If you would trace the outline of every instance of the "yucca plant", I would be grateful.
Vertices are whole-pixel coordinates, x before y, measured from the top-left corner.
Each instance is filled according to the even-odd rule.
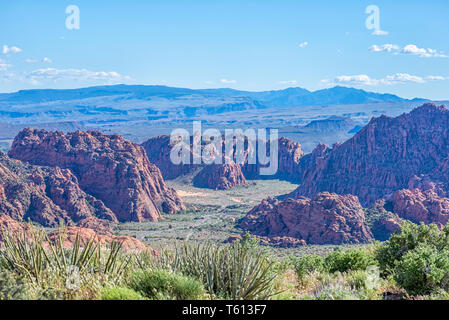
[[[4,241],[4,248],[0,253],[11,269],[30,278],[38,283],[42,281],[44,272],[51,272],[61,275],[65,275],[69,267],[77,269],[79,273],[98,273],[115,277],[119,277],[123,275],[131,261],[132,255],[122,255],[122,242],[112,242],[109,249],[105,250],[100,248],[100,243],[93,237],[83,245],[81,242],[81,238],[78,233],[71,249],[66,249],[63,244],[66,236],[65,232],[59,232],[58,236],[52,241],[43,230],[30,227],[27,230],[17,234],[1,228],[1,234]]]
[[[181,246],[175,246],[174,252],[163,251],[159,257],[153,257],[141,254],[136,258],[139,268],[162,269],[169,269],[201,280],[209,294],[228,299],[266,299],[273,295],[273,280],[275,279],[274,264],[262,251],[235,243],[231,245],[221,246],[212,243],[200,244],[191,244],[185,243]]]

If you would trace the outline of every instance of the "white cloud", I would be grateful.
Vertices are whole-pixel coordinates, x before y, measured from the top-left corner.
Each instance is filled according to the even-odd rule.
[[[22,51],[21,49],[15,46],[10,47],[6,45],[3,45],[2,49],[2,53],[5,54],[14,53],[18,53]]]
[[[360,85],[365,85],[369,86],[377,84],[375,79],[371,79],[368,75],[360,74],[362,75],[344,75],[338,76],[329,83],[339,84],[343,84]]]
[[[430,81],[440,81],[444,80],[449,79],[449,77],[437,76],[429,75],[431,76],[427,76],[426,79]]]
[[[13,65],[11,65],[0,61],[0,71],[5,71]]]
[[[299,48],[306,48],[304,47],[308,46],[308,42],[306,41],[307,42],[303,42],[298,45]]]
[[[368,49],[373,52],[391,52],[395,55],[401,55],[399,54],[408,55],[414,55],[425,58],[437,57],[442,58],[448,58],[449,56],[445,54],[434,49],[428,48],[421,48],[414,44],[409,44],[401,48],[397,45],[391,44],[385,44],[380,46],[376,45],[373,45]]]
[[[369,49],[370,51],[375,52],[383,52],[385,51],[390,52],[394,50],[399,50],[399,46],[392,44],[385,44],[380,46],[374,45],[372,45]]]
[[[389,84],[404,83],[408,82],[419,83],[425,83],[426,81],[421,77],[408,74],[404,73],[395,73],[397,74],[387,76],[383,79],[380,81],[384,84]]]
[[[38,69],[28,73],[25,76],[26,79],[32,82],[36,83],[42,81],[53,81],[70,80],[74,81],[95,82],[120,83],[118,82],[133,80],[127,76],[123,76],[114,71],[110,72],[104,72],[102,71],[98,72],[92,71],[85,69],[64,69],[46,68],[44,69]]]
[[[238,81],[234,80],[230,80],[223,78],[224,79],[220,79],[220,82],[224,84],[234,84]]]
[[[40,60],[36,59],[26,59],[25,62],[30,63],[36,63],[40,62],[45,63],[52,63],[52,60],[50,58],[46,57],[44,57],[44,58]]]
[[[286,85],[296,85],[297,83],[297,81],[295,80],[288,80],[284,81],[279,81],[279,84]]]
[[[417,55],[420,57],[427,57],[425,58],[433,57],[437,57],[448,58],[449,56],[442,53],[438,53],[437,50],[429,48],[425,49],[426,48],[420,48],[413,44],[410,44],[405,46],[405,47],[401,49],[400,53],[405,54]]]
[[[13,66],[7,63],[6,62],[5,60],[1,59],[0,60],[0,71],[5,71],[9,68]]]
[[[372,35],[376,35],[381,36],[388,35],[389,33],[388,31],[378,30],[378,29],[376,30],[371,33]]]
[[[449,79],[449,77],[437,76],[432,76],[422,77],[405,73],[395,73],[397,74],[388,75],[382,79],[378,79],[372,78],[367,75],[363,74],[359,75],[344,75],[338,76],[331,80],[327,79],[321,80],[321,83],[328,85],[340,85],[363,86],[392,85],[398,84],[411,83],[425,83],[428,81],[440,81],[444,80]]]

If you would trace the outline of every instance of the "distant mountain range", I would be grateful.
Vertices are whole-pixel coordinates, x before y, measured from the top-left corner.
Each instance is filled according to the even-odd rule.
[[[59,101],[80,100],[104,97],[115,97],[128,100],[139,100],[143,101],[158,100],[184,100],[187,96],[196,99],[200,98],[204,99],[204,105],[214,105],[219,106],[230,101],[252,103],[254,107],[279,107],[315,105],[357,104],[368,103],[408,101],[393,94],[384,94],[369,92],[359,89],[338,86],[331,88],[311,92],[305,89],[298,87],[281,90],[255,92],[235,90],[226,88],[220,89],[191,89],[152,85],[115,85],[111,86],[100,86],[77,89],[51,89],[23,90],[13,93],[0,94],[0,105],[11,104],[38,104]]]

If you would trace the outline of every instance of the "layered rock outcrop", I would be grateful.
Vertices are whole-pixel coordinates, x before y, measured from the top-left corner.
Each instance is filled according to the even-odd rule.
[[[11,158],[0,152],[0,213],[10,216],[13,220],[24,221],[30,220],[44,226],[55,227],[62,222],[68,225],[72,225],[86,219],[93,221],[103,219],[107,223],[118,223],[117,219],[111,210],[105,206],[103,202],[86,193],[80,189],[77,179],[70,170],[30,165]]]
[[[170,158],[170,154],[173,148],[174,144],[170,140],[170,136],[166,135],[162,135],[155,137],[151,138],[143,143],[142,142],[142,147],[144,148],[151,163],[155,164],[160,170],[162,174],[164,179],[174,179],[178,177],[192,172],[198,169],[198,165],[192,164],[193,159],[190,151],[190,164],[174,164]]]
[[[400,217],[416,223],[422,222],[426,224],[430,224],[433,223],[442,226],[446,225],[449,220],[449,198],[441,197],[435,192],[431,190],[422,191],[418,189],[409,190],[406,189],[395,192],[392,199],[393,211],[395,213]]]
[[[235,186],[242,185],[246,185],[246,180],[238,164],[233,163],[231,164],[213,164],[205,166],[193,179],[193,185],[197,187],[205,188],[209,188],[219,190],[224,190],[229,189]]]
[[[70,170],[78,180],[79,185],[83,191],[100,200],[111,210],[119,221],[141,221],[148,220],[157,221],[161,216],[161,212],[174,213],[185,209],[183,204],[176,191],[166,186],[159,169],[155,165],[150,163],[143,148],[116,135],[105,135],[99,132],[93,131],[84,132],[80,131],[65,134],[61,132],[51,132],[26,128],[17,135],[9,152],[10,157],[38,165],[57,167]]]
[[[296,199],[289,198],[283,201],[271,198],[265,199],[259,205],[255,207],[242,219],[240,226],[256,235],[273,238],[278,237],[290,237],[303,240],[308,244],[326,244],[359,243],[367,242],[373,239],[372,235],[366,223],[365,214],[357,198],[351,195],[339,195],[325,192],[317,195],[311,199],[303,197]]]
[[[408,187],[410,183],[417,183],[416,177],[425,177],[434,184],[439,185],[442,190],[448,190],[449,176],[449,111],[443,106],[437,106],[433,104],[426,104],[396,118],[384,116],[374,118],[361,130],[345,143],[336,145],[313,165],[309,165],[304,174],[302,184],[290,196],[294,198],[301,196],[313,196],[320,192],[326,191],[341,194],[353,194],[359,197],[360,201],[363,205],[369,205],[378,199]]]
[[[235,184],[230,183],[229,187],[244,184],[246,179],[284,179],[297,182],[301,181],[302,176],[306,167],[307,163],[300,163],[304,154],[299,143],[293,141],[283,137],[279,138],[278,143],[278,169],[275,174],[266,176],[260,175],[260,169],[265,165],[260,165],[257,156],[257,145],[255,149],[248,148],[248,140],[246,139],[243,145],[242,163],[235,164],[237,158],[236,153],[236,139],[232,143],[232,152],[227,155],[224,140],[222,146],[221,155],[223,156],[222,165],[218,164],[211,165],[201,164],[193,164],[193,153],[189,152],[190,164],[173,164],[169,157],[173,147],[169,136],[159,136],[150,139],[142,144],[146,151],[151,162],[155,163],[161,170],[165,179],[174,179],[180,176],[194,172],[202,168],[201,174],[196,180],[197,184],[215,189],[220,183],[221,178],[231,181],[227,176],[218,176],[215,174],[220,173],[226,174],[231,171],[236,173],[236,176],[240,176],[239,170],[243,173],[244,179],[234,179]],[[248,164],[249,154],[252,154],[256,160],[256,164]],[[226,164],[225,157],[231,158],[234,160],[230,165]],[[211,179],[219,177],[217,182],[211,183]],[[193,150],[192,145],[192,137],[189,150]],[[271,151],[267,142],[267,152]],[[214,174],[215,176],[208,176],[208,174]],[[204,181],[199,181],[200,177]],[[200,147],[204,148],[204,144]]]
[[[70,249],[75,244],[77,236],[79,237],[80,245],[84,247],[88,242],[93,240],[96,244],[98,243],[103,248],[108,246],[114,242],[121,242],[123,251],[138,251],[147,250],[156,255],[160,254],[157,251],[146,245],[137,239],[129,236],[123,236],[101,235],[98,234],[93,230],[89,228],[73,227],[66,228],[63,228],[50,232],[48,236],[50,241],[57,241],[60,237],[64,240],[62,243],[63,247]]]
[[[78,236],[79,238],[81,248],[91,241],[103,248],[110,246],[114,242],[119,242],[122,246],[122,250],[127,251],[141,251],[146,250],[155,255],[159,255],[159,252],[146,245],[137,239],[129,236],[124,236],[102,235],[98,234],[93,230],[89,228],[75,227],[69,227],[65,228],[62,228],[52,231],[48,234],[49,241],[54,242],[63,239],[62,244],[65,249],[72,249]],[[29,225],[19,222],[4,214],[0,214],[0,248],[4,240],[4,236],[7,234],[22,238],[24,235],[28,242],[35,240],[34,233]],[[42,245],[47,246],[50,245],[46,240]]]

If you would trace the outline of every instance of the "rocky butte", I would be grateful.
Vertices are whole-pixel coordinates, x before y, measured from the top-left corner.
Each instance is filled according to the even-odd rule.
[[[158,220],[161,216],[161,212],[173,213],[186,209],[174,189],[167,187],[158,168],[148,160],[144,149],[140,146],[126,140],[118,135],[106,135],[96,131],[78,131],[65,134],[61,132],[51,132],[28,128],[21,131],[16,137],[9,152],[9,156],[35,165],[55,167],[69,170],[77,180],[80,187],[84,192],[101,201],[112,211],[119,222],[131,221]]]
[[[102,233],[110,233],[110,225],[118,222],[112,211],[105,206],[103,202],[86,193],[79,187],[77,178],[67,169],[44,167],[27,164],[17,160],[11,159],[6,155],[0,152],[0,212],[18,221],[32,221],[48,227],[56,227],[62,222],[67,225],[80,224],[97,230],[97,226],[102,226]]]
[[[279,138],[278,143],[279,148],[278,161],[278,170],[275,175],[265,176],[261,176],[259,172],[261,165],[248,163],[248,145],[245,141],[244,154],[244,162],[241,164],[225,164],[224,159],[222,164],[204,165],[206,164],[193,164],[193,156],[191,152],[190,159],[191,164],[173,164],[170,159],[170,153],[173,147],[168,136],[164,135],[149,139],[142,144],[146,151],[151,162],[157,165],[160,169],[165,179],[174,179],[180,176],[188,174],[195,173],[193,182],[195,186],[216,189],[228,189],[235,186],[246,184],[246,179],[285,179],[300,182],[305,166],[301,161],[304,154],[299,143],[293,141],[283,137]],[[225,147],[223,143],[222,155],[225,155]],[[233,157],[235,158],[235,147]],[[266,148],[269,150],[269,143]]]
[[[366,223],[365,214],[357,198],[351,195],[341,195],[325,192],[317,195],[311,199],[304,197],[293,199],[289,198],[282,201],[272,198],[265,199],[259,205],[255,207],[242,219],[240,226],[256,235],[272,238],[279,237],[289,237],[303,240],[308,244],[327,244],[358,243],[369,242],[373,237]]]
[[[444,197],[448,191],[449,175],[449,112],[445,107],[427,103],[406,114],[393,118],[385,116],[374,118],[362,129],[350,139],[341,144],[336,144],[331,150],[324,152],[313,151],[317,155],[305,171],[301,185],[289,196],[295,198],[302,196],[312,197],[320,192],[326,191],[341,194],[352,194],[357,196],[363,205],[368,205],[381,198],[391,195],[398,190],[405,189],[422,181],[427,181],[420,186],[430,188],[437,186],[439,195]],[[324,148],[319,145],[320,151]]]

